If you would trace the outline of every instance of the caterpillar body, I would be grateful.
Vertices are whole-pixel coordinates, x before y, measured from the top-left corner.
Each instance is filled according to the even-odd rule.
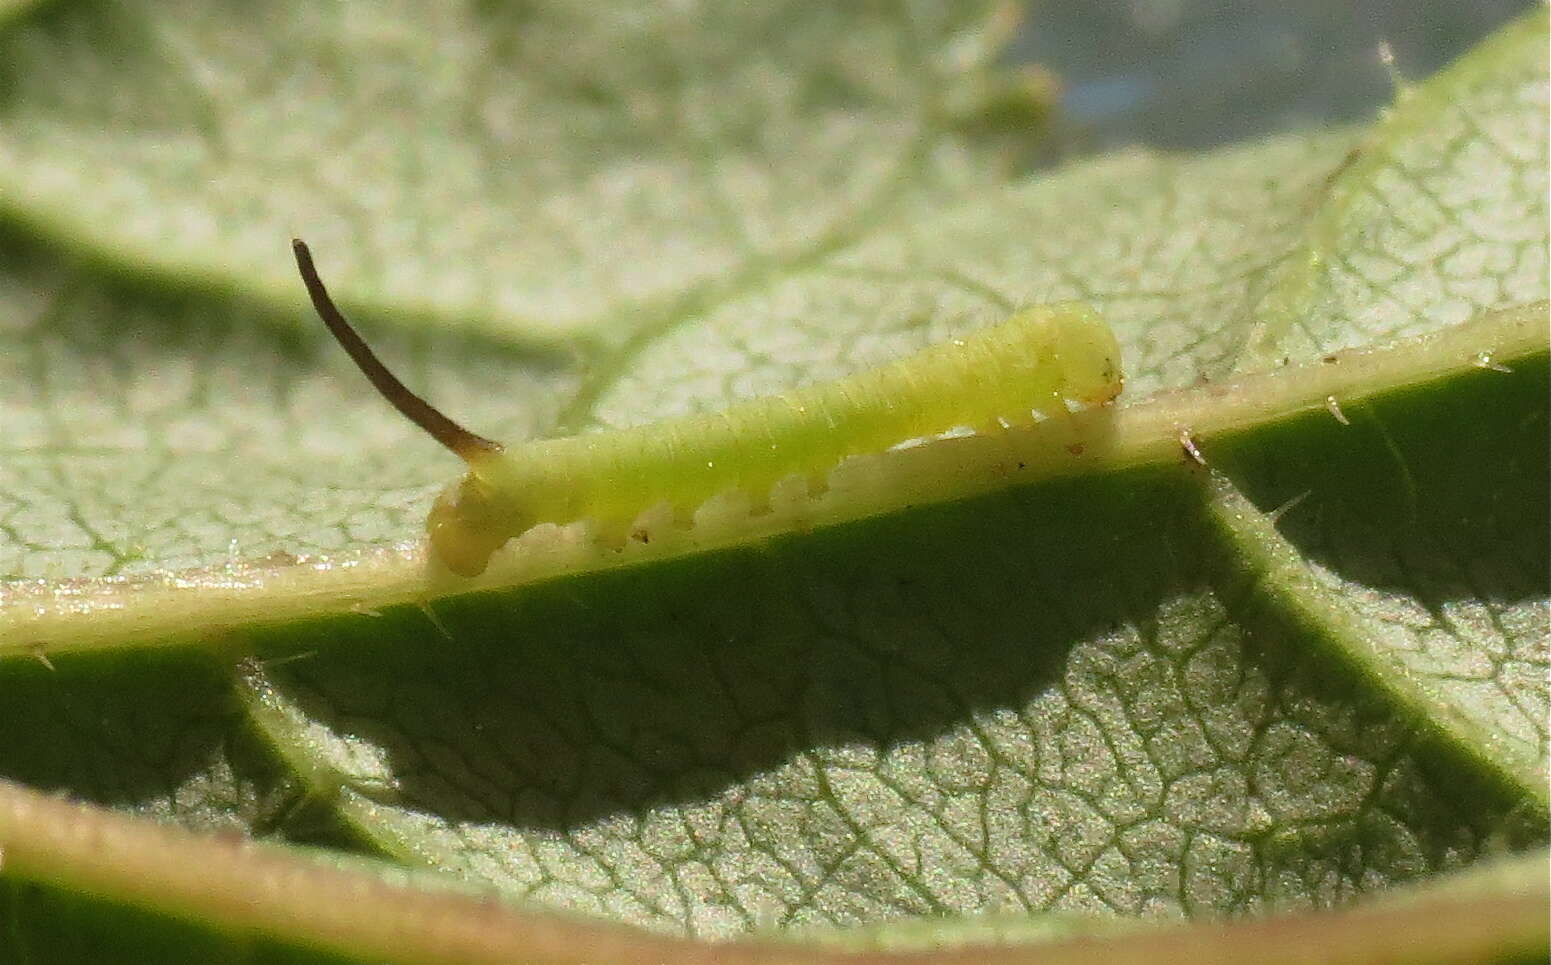
[[[300,271],[319,316],[372,383],[396,408],[465,460],[469,471],[438,498],[427,521],[433,554],[452,572],[468,577],[482,573],[496,549],[537,524],[590,520],[600,540],[621,544],[637,516],[667,493],[681,518],[715,496],[731,491],[743,492],[756,511],[767,506],[771,490],[784,479],[802,475],[821,489],[829,472],[848,456],[884,450],[895,444],[963,426],[986,432],[1066,413],[1069,405],[1098,406],[1114,399],[1123,383],[1115,336],[1095,311],[1081,304],[1046,305],[1020,311],[1002,323],[927,348],[910,357],[829,382],[735,404],[720,413],[684,417],[637,428],[542,440],[509,450],[458,425],[403,386],[372,353],[331,302],[303,241],[292,243]]]

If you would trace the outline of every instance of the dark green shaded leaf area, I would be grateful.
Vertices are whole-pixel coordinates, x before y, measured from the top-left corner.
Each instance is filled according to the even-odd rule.
[[[241,5],[193,0],[159,5],[0,4],[0,962],[834,961],[862,953],[1142,962],[1154,937],[1207,962],[1272,961],[1544,960],[1551,506],[1546,13],[1537,7],[1358,127],[1291,133],[1193,156],[1132,150],[1030,171],[1031,162],[1076,150],[1046,77],[1000,59],[1015,25],[996,4],[665,5],[628,12],[564,4]],[[426,577],[420,552],[426,509],[461,467],[380,402],[311,321],[287,259],[290,236],[306,235],[351,316],[405,380],[472,427],[507,442],[640,425],[863,370],[1045,301],[1083,300],[1107,317],[1124,351],[1128,386],[1076,469],[1031,481],[1018,460],[917,459],[906,498],[689,550],[579,552],[570,566],[535,567],[547,535],[517,544],[480,585]]]
[[[20,962],[109,962],[150,961],[170,963],[230,962],[260,965],[329,965],[357,960],[298,948],[292,944],[253,938],[238,938],[136,909],[106,904],[86,896],[28,883],[12,883],[5,893],[5,908],[12,921],[26,924],[9,929],[5,953]]]

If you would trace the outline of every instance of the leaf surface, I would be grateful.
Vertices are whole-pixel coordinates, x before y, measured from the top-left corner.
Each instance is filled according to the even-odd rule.
[[[1465,957],[1544,947],[1517,898],[1546,839],[1548,554],[1546,14],[1537,10],[1404,97],[1371,128],[1277,137],[1189,158],[1130,151],[1023,178],[1000,175],[1006,141],[972,136],[964,111],[1018,85],[988,66],[996,17],[859,8],[621,19],[556,7],[407,9],[375,18],[275,6],[249,24],[220,3],[137,10],[45,5],[8,21],[0,203],[9,218],[1,283],[0,683],[9,719],[0,773],[139,817],[330,844],[328,860],[292,847],[248,851],[0,788],[10,941],[40,949],[76,933],[218,958],[253,933],[252,955],[473,960],[544,932],[563,961],[604,940],[710,956],[691,940],[784,936],[800,944],[735,946],[751,955],[820,959],[828,943],[948,946],[993,936],[1016,955],[1082,931],[1114,954],[1161,918],[1234,960],[1216,918],[1333,909],[1436,876]],[[1129,379],[1121,406],[1020,432],[934,441],[841,466],[831,492],[764,521],[726,515],[622,555],[553,528],[513,543],[479,583],[427,581],[419,521],[455,466],[377,401],[318,332],[300,326],[284,240],[304,230],[381,354],[422,392],[481,432],[507,440],[638,425],[861,370],[1047,300],[1099,306],[1123,342]],[[1252,941],[1291,962],[1317,930],[1358,959],[1410,930],[1289,916]],[[1526,850],[1509,884],[1476,889],[1448,876]],[[186,862],[231,860],[221,890],[178,892]],[[112,66],[115,94],[86,102],[75,85]],[[362,848],[436,880],[339,857]],[[100,831],[103,847],[68,847],[71,824]],[[351,893],[337,914],[297,915]]]

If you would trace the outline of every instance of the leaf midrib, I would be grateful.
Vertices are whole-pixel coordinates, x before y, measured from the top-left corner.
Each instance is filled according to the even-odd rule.
[[[1328,399],[1351,403],[1479,368],[1485,356],[1508,367],[1546,350],[1545,301],[1487,314],[1451,329],[1223,383],[1167,392],[1139,401],[994,435],[960,437],[854,458],[837,469],[832,491],[794,516],[736,517],[615,552],[593,546],[577,528],[541,528],[501,550],[486,575],[473,581],[429,578],[423,541],[278,565],[258,559],[157,576],[0,583],[0,659],[132,646],[190,643],[209,635],[212,628],[269,625],[403,605],[421,606],[441,597],[513,588],[538,581],[704,552],[769,538],[800,526],[823,527],[1059,477],[1118,471],[1148,465],[1184,464],[1183,440],[1187,435],[1210,457],[1210,440],[1238,436],[1327,406]]]

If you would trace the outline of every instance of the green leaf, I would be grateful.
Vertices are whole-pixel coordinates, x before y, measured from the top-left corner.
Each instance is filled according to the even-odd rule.
[[[672,7],[599,14],[558,6],[473,3],[372,11],[289,2],[252,17],[228,4],[188,2],[145,7],[61,5],[13,25],[5,39],[6,111],[0,146],[0,203],[35,230],[113,266],[171,283],[233,285],[287,307],[302,304],[280,240],[300,233],[338,257],[340,292],[385,313],[432,314],[440,324],[509,337],[616,337],[704,291],[731,288],[769,266],[784,266],[863,233],[882,216],[984,182],[996,165],[954,136],[945,116],[981,78],[997,47],[990,3],[837,9],[804,5]]]
[[[1307,960],[1311,947],[1359,960],[1533,956],[1544,949],[1548,667],[1547,26],[1539,8],[1416,89],[1368,129],[1289,135],[1189,158],[1134,151],[1013,178],[1003,162],[1039,152],[1027,82],[990,66],[1007,24],[992,10],[878,5],[610,13],[553,5],[406,8],[393,12],[188,4],[147,8],[51,5],[11,12],[0,33],[6,97],[0,104],[0,397],[5,449],[0,478],[0,774],[119,811],[73,807],[0,783],[1,947],[66,957],[474,960],[820,956],[848,948],[1002,943],[1006,955],[1139,960],[1171,941],[1210,961]],[[431,497],[459,468],[382,404],[301,311],[285,245],[298,232],[405,381],[479,431],[505,440],[643,424],[861,370],[1040,302],[1075,299],[1099,306],[1122,339],[1129,379],[1120,406],[1007,433],[944,439],[852,460],[819,495],[764,518],[705,512],[693,529],[620,553],[550,526],[512,543],[478,582],[428,579],[420,530]]]
[[[0,780],[0,835],[20,844],[8,856],[20,870],[49,883],[11,883],[12,922],[22,910],[44,927],[10,931],[7,950],[38,959],[154,956],[156,961],[336,962],[338,951],[376,960],[435,963],[710,961],[740,963],[845,961],[827,950],[767,939],[710,946],[601,923],[536,915],[440,877],[367,861],[212,837],[202,838],[53,800]],[[1287,916],[1279,920],[1199,927],[1091,926],[988,920],[958,928],[940,923],[808,936],[824,944],[863,949],[959,946],[979,960],[1073,963],[1145,963],[1182,956],[1209,962],[1310,960],[1305,950],[1315,945],[1319,962],[1414,960],[1420,948],[1431,961],[1526,960],[1546,944],[1544,852],[1495,862],[1415,888],[1407,888],[1343,914]],[[90,905],[68,889],[129,901],[131,910]],[[1059,939],[1084,930],[1113,936],[1104,942]],[[169,913],[159,921],[134,906]],[[873,955],[866,962],[902,960]],[[995,948],[1012,940],[1026,947]]]

